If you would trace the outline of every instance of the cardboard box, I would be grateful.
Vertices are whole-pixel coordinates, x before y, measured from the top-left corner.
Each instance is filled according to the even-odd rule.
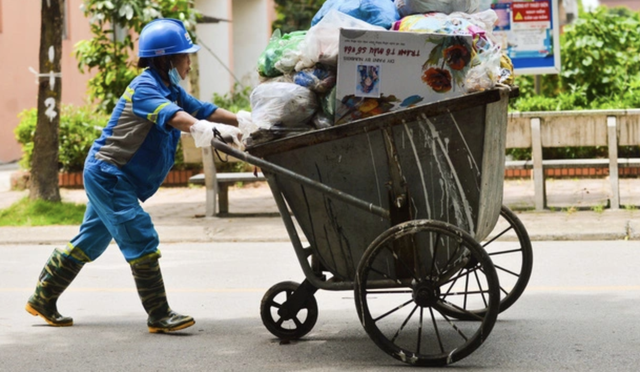
[[[440,34],[416,33],[389,31],[371,31],[342,29],[340,33],[338,62],[335,124],[343,124],[351,121],[459,96],[464,95],[464,79],[469,68],[473,50],[471,36],[453,36]]]

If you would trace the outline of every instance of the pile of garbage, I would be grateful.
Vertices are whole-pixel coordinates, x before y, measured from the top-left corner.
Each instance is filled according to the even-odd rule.
[[[471,35],[473,42],[473,51],[464,61],[469,66],[464,83],[465,92],[479,91],[493,88],[497,84],[511,84],[513,80],[513,67],[508,57],[501,50],[500,44],[492,37],[492,30],[499,17],[490,8],[491,0],[327,0],[312,20],[312,26],[309,30],[297,31],[282,35],[279,30],[275,31],[258,61],[258,71],[262,82],[252,91],[250,98],[252,111],[251,116],[254,129],[306,130],[327,128],[334,125],[336,113],[336,78],[339,47],[340,29],[376,30],[453,35]]]

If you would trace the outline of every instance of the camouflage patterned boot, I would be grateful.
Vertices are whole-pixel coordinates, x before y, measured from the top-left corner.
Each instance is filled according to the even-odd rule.
[[[27,311],[34,316],[41,316],[50,326],[73,326],[73,318],[62,316],[57,310],[56,302],[59,297],[74,279],[76,277],[83,265],[64,255],[56,249],[53,252],[45,265],[41,273],[34,293],[29,299],[25,307]]]
[[[167,302],[164,284],[157,257],[131,264],[131,268],[142,304],[145,310],[149,316],[147,324],[150,333],[160,333],[180,330],[192,326],[196,321],[190,316],[179,314],[171,310]]]

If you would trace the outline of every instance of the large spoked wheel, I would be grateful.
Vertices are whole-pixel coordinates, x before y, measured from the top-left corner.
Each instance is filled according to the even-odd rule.
[[[524,291],[529,281],[532,272],[533,260],[533,253],[530,239],[526,230],[522,223],[512,211],[505,206],[502,206],[499,219],[494,229],[486,241],[481,243],[484,249],[490,257],[498,275],[500,286],[500,312],[504,311],[514,304]],[[486,307],[474,308],[468,305],[463,307],[463,311],[454,308],[450,310],[450,315],[459,319],[468,320],[474,320],[476,315],[480,315],[486,312]],[[470,261],[467,270],[473,270],[477,267],[477,263]]]
[[[265,294],[261,302],[260,312],[263,323],[270,332],[277,337],[284,340],[295,340],[302,337],[311,331],[317,321],[318,313],[317,303],[313,295],[306,296],[302,301],[301,308],[297,311],[291,311],[288,302],[291,299],[293,294],[299,287],[298,283],[289,281],[279,283],[271,287]]]
[[[365,329],[374,342],[389,355],[406,363],[423,366],[440,366],[449,364],[468,356],[484,342],[495,324],[499,308],[499,285],[498,278],[490,258],[478,243],[465,231],[444,222],[428,220],[418,220],[408,222],[392,227],[377,238],[366,250],[358,266],[354,289],[357,311]],[[479,322],[466,322],[453,319],[443,308],[464,311],[465,305],[474,303],[487,309],[483,314],[467,314]],[[478,289],[469,290],[463,283],[475,282]],[[479,263],[472,271],[465,268],[470,261]]]

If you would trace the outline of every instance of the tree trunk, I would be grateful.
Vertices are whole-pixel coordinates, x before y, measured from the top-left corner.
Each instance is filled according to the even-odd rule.
[[[191,57],[191,71],[189,75],[190,84],[191,90],[191,95],[198,99],[202,99],[200,96],[200,90],[199,79],[200,75],[199,70],[199,59],[197,53],[193,53],[190,57]],[[209,101],[209,99],[204,99],[204,101]]]
[[[32,157],[30,184],[30,199],[41,199],[49,201],[60,202],[60,196],[58,181],[58,131],[60,119],[61,81],[60,73],[61,69],[60,61],[62,50],[63,8],[65,0],[42,0],[41,13],[41,31],[39,55],[39,68],[40,74],[38,94],[38,113],[36,130],[34,136],[34,147]]]

